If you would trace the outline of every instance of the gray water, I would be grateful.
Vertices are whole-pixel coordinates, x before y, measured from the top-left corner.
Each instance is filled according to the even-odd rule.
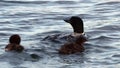
[[[1,0],[0,3],[0,55],[0,68],[120,68],[120,42],[120,29],[120,0]],[[79,16],[83,19],[84,22],[85,32],[89,39],[85,44],[85,52],[68,55],[59,55],[57,50],[59,49],[62,44],[63,43],[52,42],[48,40],[44,41],[42,39],[49,35],[58,34],[68,34],[72,33],[72,28],[69,24],[64,22],[63,19],[67,17],[74,16],[76,15]],[[12,53],[6,52],[5,53],[4,48],[8,43],[8,41],[9,37],[13,34],[18,34],[21,36],[22,40],[21,45],[25,46],[25,51],[22,53]],[[35,54],[39,56],[39,59],[34,59],[30,57],[30,54]]]

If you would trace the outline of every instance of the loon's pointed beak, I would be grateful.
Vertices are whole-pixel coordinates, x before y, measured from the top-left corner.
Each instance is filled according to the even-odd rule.
[[[70,23],[70,17],[66,18],[63,20],[68,23]]]

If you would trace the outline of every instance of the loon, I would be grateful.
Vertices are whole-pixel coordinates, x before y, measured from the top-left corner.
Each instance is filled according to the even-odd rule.
[[[74,32],[70,35],[73,36],[75,38],[72,42],[68,42],[62,45],[60,49],[59,50],[59,54],[71,54],[79,52],[83,52],[85,49],[83,45],[86,40],[87,42],[87,38],[85,36],[84,31],[84,27],[83,22],[81,18],[77,16],[72,16],[71,18],[63,20],[66,22],[70,24],[71,24],[72,27]]]
[[[68,35],[69,34],[60,34],[50,35],[44,38],[43,40],[49,40],[53,42],[58,42],[56,43],[61,42],[63,43],[61,44],[63,44],[59,50],[59,54],[70,54],[78,52],[83,52],[85,50],[83,45],[86,40],[87,42],[87,37],[85,35],[84,30],[84,26],[83,21],[80,17],[76,16],[71,16],[73,17],[70,17],[63,20],[68,23],[72,26],[73,30],[73,32],[72,33]]]

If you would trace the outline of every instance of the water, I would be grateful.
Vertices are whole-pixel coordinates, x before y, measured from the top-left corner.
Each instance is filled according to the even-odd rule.
[[[120,30],[119,32],[120,26],[119,28],[120,20],[120,1],[118,0],[66,0],[1,0],[0,3],[0,39],[0,67],[3,68],[102,68],[100,67],[107,68],[119,68],[120,66],[120,61],[119,59],[120,55],[119,50],[120,52],[120,39]],[[60,43],[54,43],[50,41],[42,41],[43,38],[49,35],[58,34],[62,34],[66,33],[67,34],[72,33],[72,28],[69,24],[64,22],[63,19],[66,17],[73,16],[71,15],[76,15],[81,17],[84,20],[85,32],[88,35],[89,41],[86,42],[84,46],[85,46],[85,51],[86,52],[69,55],[59,55],[57,50],[59,49],[62,44]],[[8,43],[8,38],[13,34],[19,34],[22,38],[22,43],[21,43],[25,48],[25,52],[20,54],[14,53],[6,53],[4,50],[5,45]],[[29,54],[36,54],[39,56],[39,60],[35,61],[32,61],[35,59],[30,58]]]

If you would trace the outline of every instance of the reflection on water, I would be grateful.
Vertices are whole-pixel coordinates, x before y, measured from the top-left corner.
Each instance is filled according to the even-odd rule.
[[[120,34],[119,28],[120,30],[119,24],[120,12],[120,4],[119,0],[106,0],[108,1],[102,0],[101,1],[95,0],[76,0],[72,1],[68,0],[50,0],[52,1],[44,0],[3,0],[1,1],[0,2],[0,38],[0,44],[1,42],[0,49],[0,64],[1,68],[53,68],[102,68],[100,67],[109,68],[119,68],[120,66],[119,62],[120,63],[119,59],[120,55],[119,53],[120,47],[120,43],[119,36],[120,38],[119,32]],[[69,34],[72,32],[72,28],[69,24],[64,22],[63,19],[72,15],[76,15],[81,17],[83,19],[85,28],[85,33],[88,35],[89,41],[86,42],[84,46],[85,46],[86,50],[82,53],[78,53],[70,55],[60,55],[58,54],[58,50],[63,43],[57,42],[52,42],[48,40],[45,41],[41,40],[47,36],[48,36],[56,34]],[[8,39],[11,34],[19,34],[22,38],[22,42],[21,44],[26,48],[25,53],[21,54],[13,53],[7,54],[4,50],[5,45],[8,43]],[[33,62],[31,56],[30,58],[30,54],[34,54],[38,55],[40,59],[37,61]],[[26,61],[25,59],[30,59],[30,61],[28,60]]]

